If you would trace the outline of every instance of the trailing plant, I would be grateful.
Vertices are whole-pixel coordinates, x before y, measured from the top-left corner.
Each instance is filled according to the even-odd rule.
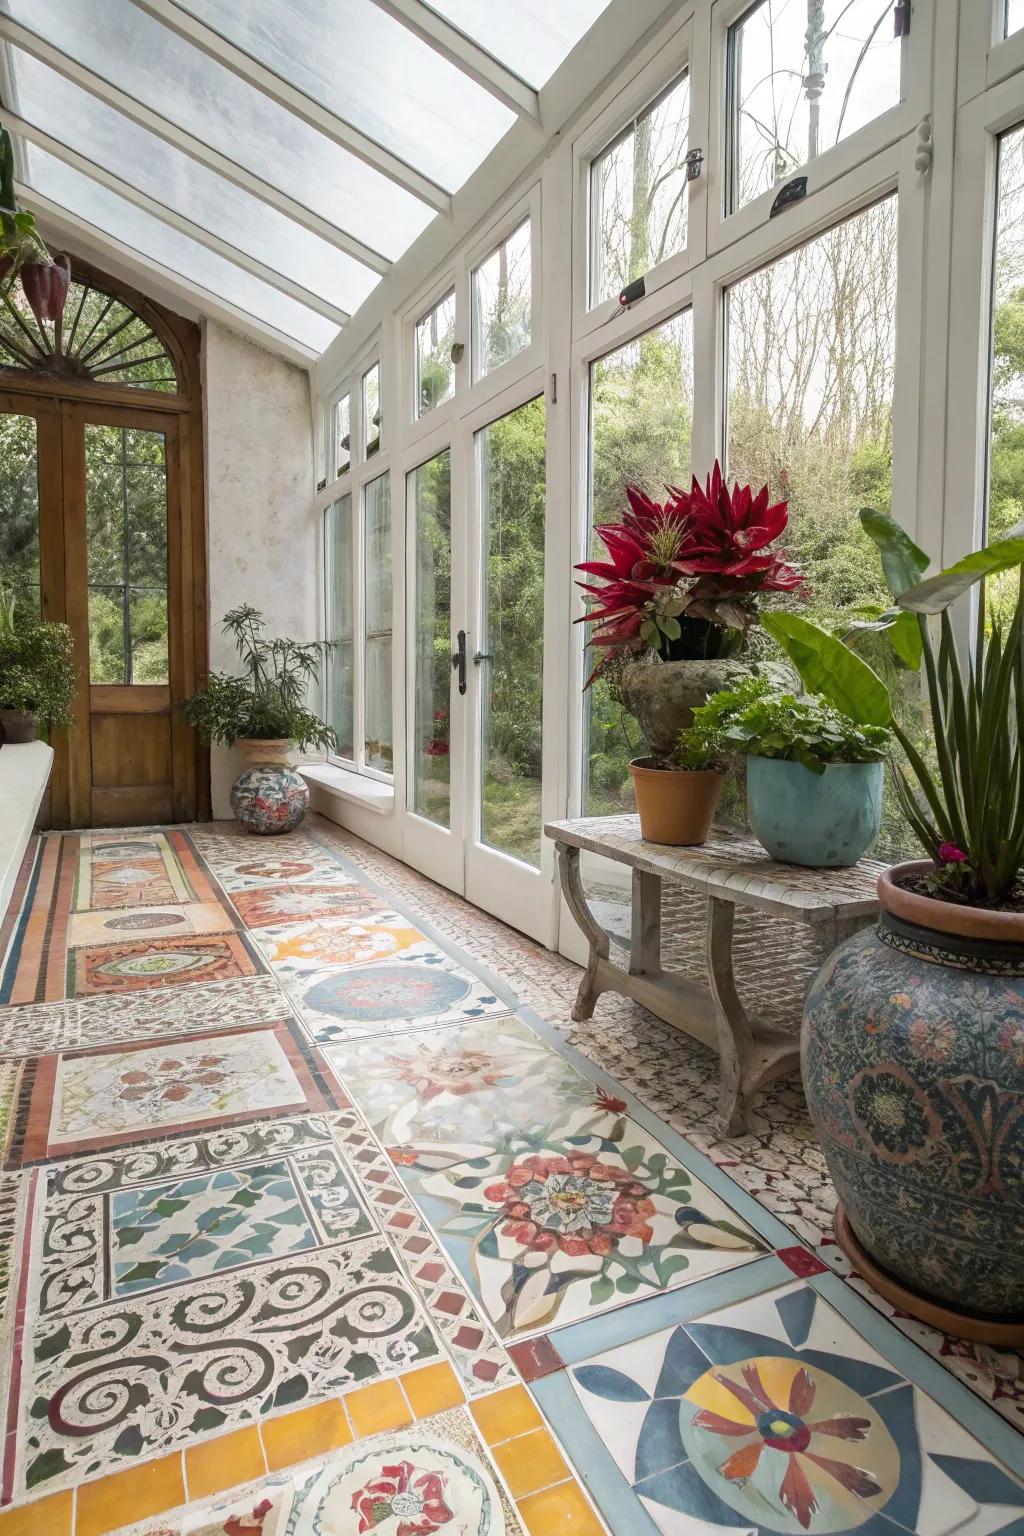
[[[626,487],[628,505],[621,522],[595,528],[609,558],[581,562],[575,568],[593,579],[578,583],[593,605],[580,621],[594,626],[589,642],[606,653],[586,685],[602,674],[612,658],[625,654],[633,658],[647,654],[662,660],[721,657],[737,651],[758,615],[759,602],[764,593],[797,593],[803,584],[803,576],[773,549],[788,523],[787,502],[771,503],[767,485],[754,495],[749,486],[728,488],[718,461],[703,487],[694,476],[689,492],[670,485],[665,503],[656,502],[635,485]]]
[[[47,725],[65,727],[72,724],[75,677],[71,631],[66,624],[40,621],[35,615],[23,611],[13,594],[0,588],[0,708],[28,712]]]
[[[266,740],[291,739],[300,751],[312,746],[325,749],[337,746],[334,730],[306,707],[307,690],[318,682],[321,663],[327,647],[325,642],[298,642],[289,638],[266,639],[264,615],[248,604],[229,611],[223,618],[223,630],[232,636],[244,670],[242,675],[211,672],[204,687],[183,703],[184,717],[198,730],[203,739],[231,746],[239,737]]]
[[[713,694],[706,704],[694,710],[692,725],[681,733],[679,753],[718,758],[731,753],[799,762],[818,775],[831,764],[883,761],[891,736],[883,726],[861,725],[823,698],[781,692],[765,677],[751,676],[734,688]]]
[[[913,833],[935,865],[937,885],[952,897],[977,905],[997,905],[1014,896],[1024,865],[1024,579],[1019,582],[1016,605],[1006,629],[995,623],[986,635],[986,582],[1004,571],[1024,568],[1024,523],[1018,524],[1007,537],[974,552],[938,574],[921,579],[930,561],[891,517],[865,509],[860,521],[878,549],[895,606],[874,620],[871,627],[906,641],[913,623],[919,637],[937,765],[933,770],[895,715],[887,686],[872,668],[847,645],[796,614],[767,614],[763,625],[788,653],[808,688],[819,690],[863,725],[887,726],[901,745],[907,764],[891,761],[900,806]],[[951,613],[952,605],[979,585],[975,644],[966,668],[961,663]],[[938,618],[938,646],[932,628]]]
[[[14,189],[14,153],[10,133],[0,128],[0,298],[11,307],[10,293],[16,279],[20,280],[25,297],[40,327],[46,320],[58,327],[63,314],[70,283],[70,264],[66,255],[52,256],[43,241],[32,213],[18,207]]]

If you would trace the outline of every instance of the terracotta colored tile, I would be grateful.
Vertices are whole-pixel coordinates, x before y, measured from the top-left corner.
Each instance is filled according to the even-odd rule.
[[[605,1528],[575,1481],[567,1481],[557,1486],[531,1495],[518,1503],[518,1511],[530,1536],[605,1536]]]
[[[420,1419],[463,1403],[464,1393],[451,1367],[445,1362],[440,1362],[409,1373],[402,1378],[402,1385],[415,1416]]]
[[[248,1427],[192,1447],[185,1452],[185,1469],[189,1500],[195,1500],[262,1476],[266,1468],[258,1431],[255,1427]]]
[[[345,1404],[358,1437],[363,1437],[405,1425],[412,1420],[412,1415],[397,1381],[391,1380],[377,1383],[356,1390],[345,1397]]]
[[[513,1497],[517,1499],[560,1482],[570,1476],[569,1469],[547,1430],[542,1428],[502,1443],[493,1449],[494,1459],[500,1468]]]
[[[517,1385],[471,1404],[471,1411],[487,1444],[491,1446],[541,1426],[543,1421],[525,1388]]]
[[[508,1345],[508,1353],[523,1379],[529,1382],[563,1368],[564,1363],[557,1349],[548,1337],[542,1336],[534,1339]]]
[[[340,1401],[332,1400],[326,1402],[303,1408],[263,1422],[261,1431],[268,1467],[272,1471],[286,1468],[306,1459],[351,1442],[352,1432]]]
[[[76,1536],[105,1536],[123,1526],[176,1507],[186,1502],[181,1455],[177,1453],[79,1486],[77,1497]]]
[[[73,1496],[70,1490],[39,1499],[16,1508],[0,1512],[0,1536],[72,1536]]]

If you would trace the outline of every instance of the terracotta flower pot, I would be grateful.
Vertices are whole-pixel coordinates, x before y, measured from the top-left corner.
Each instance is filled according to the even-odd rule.
[[[294,744],[290,738],[273,739],[239,738],[233,744],[246,761],[251,764],[269,764],[288,767]]]
[[[675,846],[694,846],[706,842],[722,791],[725,775],[722,769],[702,769],[698,770],[666,769],[653,766],[653,759],[637,759],[630,763],[642,833],[646,841]]]
[[[953,1333],[994,1343],[1024,1343],[1024,954],[1024,915],[980,910],[924,896],[901,886],[900,879],[931,869],[927,863],[909,863],[890,869],[877,883],[882,911],[876,928],[862,932],[835,949],[809,990],[804,1017],[802,1061],[808,1103],[841,1204],[836,1234],[876,1287],[905,1310]]]

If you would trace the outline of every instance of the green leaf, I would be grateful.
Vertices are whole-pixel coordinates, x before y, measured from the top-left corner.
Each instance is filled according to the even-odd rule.
[[[806,687],[814,693],[825,696],[840,710],[861,725],[890,726],[892,719],[892,707],[887,687],[871,667],[840,641],[809,621],[794,614],[777,611],[762,615],[762,625],[787,653],[796,666]]]
[[[1003,571],[1024,565],[1024,522],[1011,529],[1008,536],[968,555],[943,571],[904,592],[897,600],[901,608],[920,614],[939,614],[978,582]]]
[[[842,638],[846,645],[854,644],[861,635],[873,633],[888,633],[891,644],[898,658],[908,669],[916,672],[920,669],[922,654],[922,643],[918,625],[913,614],[899,608],[882,609],[876,608],[871,617],[853,621]]]
[[[903,528],[888,514],[879,512],[871,508],[861,508],[860,515],[862,527],[878,548],[886,581],[892,595],[896,600],[907,590],[917,584],[930,564],[929,558],[910,538]]]
[[[615,1285],[607,1276],[601,1275],[592,1281],[590,1295],[591,1305],[596,1307],[609,1300],[615,1293]]]

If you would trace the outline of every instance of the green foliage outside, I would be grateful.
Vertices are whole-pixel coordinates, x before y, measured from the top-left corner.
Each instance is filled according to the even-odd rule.
[[[47,726],[68,726],[72,723],[75,682],[72,635],[68,626],[62,623],[42,622],[31,608],[24,608],[11,590],[0,587],[0,708],[32,713]]]

